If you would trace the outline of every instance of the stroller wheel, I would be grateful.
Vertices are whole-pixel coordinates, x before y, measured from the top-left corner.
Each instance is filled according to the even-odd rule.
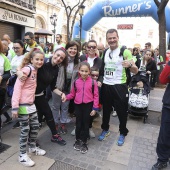
[[[143,123],[145,124],[148,117],[148,115],[145,115],[144,118]]]

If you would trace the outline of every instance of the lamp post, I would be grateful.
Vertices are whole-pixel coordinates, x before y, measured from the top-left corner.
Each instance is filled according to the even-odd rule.
[[[84,15],[84,11],[85,7],[84,5],[81,5],[79,8],[80,22],[80,41],[81,43],[82,35],[81,36],[82,33],[82,16]]]
[[[50,16],[50,21],[51,23],[54,27],[53,34],[54,32],[54,42],[55,44],[55,39],[56,27],[57,17],[56,19],[57,16],[55,12],[54,14]]]

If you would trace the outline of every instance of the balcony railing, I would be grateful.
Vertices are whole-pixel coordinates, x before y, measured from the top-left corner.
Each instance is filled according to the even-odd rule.
[[[12,3],[13,3],[22,7],[24,7],[30,10],[35,11],[36,11],[36,0],[5,0]]]

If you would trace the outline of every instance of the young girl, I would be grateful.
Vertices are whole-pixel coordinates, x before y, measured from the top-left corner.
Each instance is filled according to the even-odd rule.
[[[74,149],[79,151],[82,153],[86,153],[88,150],[87,143],[87,139],[89,136],[89,126],[90,116],[94,116],[96,112],[96,110],[98,110],[99,99],[97,82],[95,80],[94,83],[94,92],[92,92],[92,78],[89,76],[90,72],[90,65],[86,62],[81,62],[79,67],[79,71],[80,77],[76,80],[72,86],[71,93],[66,96],[67,100],[70,100],[74,98],[75,107],[76,123],[76,141],[74,145]]]
[[[36,86],[37,78],[37,70],[43,65],[44,61],[44,53],[39,50],[39,49],[35,48],[30,52],[29,52],[23,60],[21,65],[22,71],[26,76],[27,74],[27,79],[23,81],[21,81],[17,78],[14,88],[14,90],[12,98],[12,116],[15,118],[19,117],[18,118],[18,119],[20,123],[21,131],[19,143],[20,143],[20,147],[19,162],[25,166],[33,166],[35,163],[28,156],[26,152],[26,146],[29,135],[29,153],[34,153],[37,155],[43,155],[47,152],[37,147],[35,142],[36,142],[39,126],[39,125],[36,108],[34,104]]]

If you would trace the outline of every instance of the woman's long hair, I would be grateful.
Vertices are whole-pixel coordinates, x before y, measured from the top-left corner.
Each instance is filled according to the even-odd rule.
[[[37,54],[41,54],[45,57],[44,53],[38,48],[33,48],[31,51],[26,54],[21,64],[21,68],[22,68],[31,63],[31,59]]]
[[[77,48],[77,54],[76,54],[74,59],[74,63],[76,66],[79,62],[79,47],[80,49],[79,44],[75,41],[71,41],[67,43],[66,46],[66,50],[71,47],[76,46]]]

